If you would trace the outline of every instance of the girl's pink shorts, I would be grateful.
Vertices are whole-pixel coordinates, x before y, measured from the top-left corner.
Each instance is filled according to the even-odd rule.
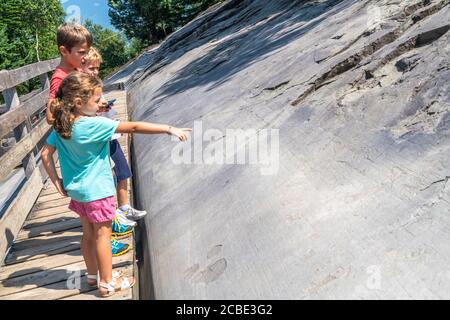
[[[115,199],[113,195],[109,197],[105,198],[88,202],[80,202],[73,199],[71,200],[68,208],[73,211],[80,215],[80,218],[87,218],[89,222],[93,223],[97,223],[109,221],[113,220],[115,213]]]

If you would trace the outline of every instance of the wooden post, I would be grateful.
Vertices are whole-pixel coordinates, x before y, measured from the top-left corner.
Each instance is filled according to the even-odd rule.
[[[2,93],[4,97],[7,110],[12,110],[16,108],[20,105],[20,101],[15,87],[7,89],[5,89]],[[22,164],[25,171],[25,175],[27,179],[30,177],[34,170],[35,166],[35,158],[33,152],[31,152],[22,160]],[[17,142],[27,133],[27,126],[24,124],[20,124],[14,131],[14,135]],[[27,117],[27,123],[30,121]]]
[[[6,89],[2,92],[2,93],[4,97],[6,106],[8,110],[13,109],[19,106],[20,103],[18,95],[16,90],[15,87],[14,88]]]
[[[44,90],[48,88],[50,84],[49,85],[49,80],[47,74],[48,73],[44,73],[39,76],[40,79],[41,89]]]
[[[41,89],[43,91],[49,88],[50,87],[50,83],[46,72],[40,75],[39,76],[39,77]],[[37,143],[33,150],[35,156],[37,156],[39,152],[39,149]],[[27,120],[27,124],[29,124],[30,128],[27,129],[30,131],[31,129],[31,119],[28,118]],[[28,127],[28,125],[26,126]]]

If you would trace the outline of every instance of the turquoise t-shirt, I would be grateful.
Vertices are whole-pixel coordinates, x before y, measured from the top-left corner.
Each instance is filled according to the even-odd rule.
[[[116,193],[111,169],[110,158],[110,150],[109,143],[119,123],[119,122],[102,117],[81,117],[72,125],[72,134],[71,138],[67,140],[62,138],[53,130],[47,139],[47,143],[57,150],[59,158],[64,188],[72,199],[81,202],[88,202],[101,199],[112,196]]]

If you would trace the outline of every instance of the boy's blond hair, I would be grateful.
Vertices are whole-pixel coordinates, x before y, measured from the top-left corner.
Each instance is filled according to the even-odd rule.
[[[81,25],[76,23],[71,22],[69,23],[65,23],[60,26],[57,31],[57,47],[64,46],[70,52],[72,48],[78,45],[81,45],[85,43],[90,47],[93,41],[92,35],[90,33],[85,27]]]
[[[84,56],[84,60],[87,62],[99,62],[100,64],[103,62],[101,54],[100,54],[96,48],[92,47],[91,47],[88,53]]]

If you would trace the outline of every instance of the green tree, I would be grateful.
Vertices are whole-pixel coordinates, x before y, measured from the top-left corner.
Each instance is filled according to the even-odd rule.
[[[127,54],[130,60],[134,58],[142,52],[143,48],[144,48],[147,46],[147,42],[145,42],[138,38],[132,38],[127,47]]]
[[[57,28],[64,20],[65,13],[59,1],[51,0],[27,0],[27,10],[22,13],[22,18],[28,22],[30,27],[30,33],[34,31],[34,47],[36,60],[41,62],[41,55],[43,60],[56,56],[55,49],[57,49],[55,38]]]
[[[197,15],[211,5],[222,1],[220,0],[108,0],[110,18],[113,25],[120,30],[129,38],[136,38],[140,39],[147,45],[159,42],[172,32],[181,27],[191,20]]]
[[[10,41],[10,40],[7,34],[7,29],[6,25],[0,25],[0,70],[7,69],[11,66],[21,64],[17,61],[21,58],[20,57],[17,50],[14,50],[18,44],[17,40]]]
[[[13,69],[42,60],[54,58],[58,56],[58,52],[55,39],[57,27],[64,22],[64,18],[65,14],[59,0],[1,0],[0,5],[0,69]],[[18,87],[19,94],[29,92],[38,87],[39,83],[37,79],[32,79],[25,84]]]
[[[94,41],[93,46],[101,53],[103,60],[100,71],[100,77],[104,78],[105,77],[118,67],[126,63],[137,55],[142,48],[142,42],[137,39],[133,39],[129,43],[126,38],[119,33],[107,28],[105,28],[100,25],[94,23],[89,19],[84,22],[85,27],[89,30],[93,37]]]

